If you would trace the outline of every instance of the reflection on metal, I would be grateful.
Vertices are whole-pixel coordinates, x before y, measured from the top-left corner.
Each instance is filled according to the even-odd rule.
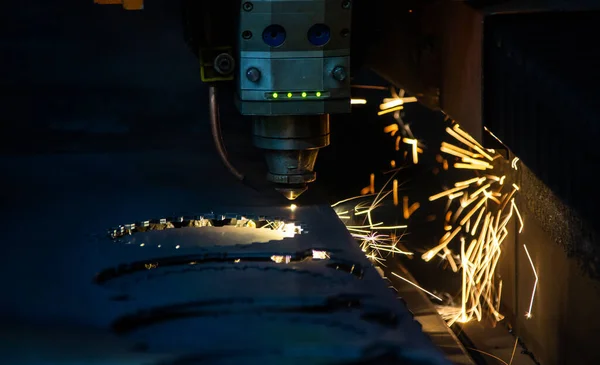
[[[270,259],[276,263],[283,263],[288,264],[291,262],[291,258],[293,258],[289,255],[284,256],[280,255],[272,255]]]
[[[189,227],[196,227],[233,226],[238,227],[268,229],[281,232],[287,237],[292,237],[303,232],[303,227],[290,222],[286,222],[279,219],[262,216],[242,215],[229,213],[223,214],[208,213],[200,215],[180,216],[165,218],[155,219],[126,224],[111,228],[108,232],[109,237],[114,240],[136,233],[158,230]]]
[[[274,262],[278,264],[284,263],[286,264],[298,262],[304,262],[312,260],[330,260],[331,256],[330,252],[312,249],[287,255],[249,254],[237,253],[232,257],[225,252],[208,253],[161,257],[146,260],[120,264],[114,267],[105,269],[96,274],[94,282],[99,285],[103,285],[112,280],[154,269],[162,269],[192,265],[208,265],[217,263],[222,264],[257,263],[270,263]],[[358,277],[362,277],[362,267],[358,264],[341,261],[335,261],[327,266],[350,273]]]

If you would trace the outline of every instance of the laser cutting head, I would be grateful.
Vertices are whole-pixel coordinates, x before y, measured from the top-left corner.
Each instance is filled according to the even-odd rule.
[[[329,113],[350,113],[350,31],[352,2],[336,0],[310,0],[300,1],[278,0],[260,0],[242,3],[240,9],[237,53],[239,65],[236,77],[237,82],[236,103],[241,114],[254,116],[254,145],[264,150],[269,170],[267,177],[291,201],[307,190],[307,185],[316,179],[314,168],[319,149],[329,145]]]

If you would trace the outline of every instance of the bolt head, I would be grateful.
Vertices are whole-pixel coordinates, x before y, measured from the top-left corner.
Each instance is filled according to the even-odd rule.
[[[332,76],[338,81],[345,81],[347,77],[347,73],[345,68],[341,66],[336,66],[332,72]]]
[[[243,3],[242,7],[244,11],[249,12],[253,10],[253,3],[249,2],[244,2],[246,3]]]
[[[254,67],[250,67],[246,72],[246,76],[249,81],[253,82],[257,82],[260,80],[261,76],[261,71]]]
[[[242,38],[247,40],[252,38],[253,35],[251,31],[247,30],[246,30],[242,32]]]
[[[222,53],[215,58],[213,67],[218,73],[222,75],[226,75],[232,73],[234,69],[235,61],[232,56],[226,53]]]

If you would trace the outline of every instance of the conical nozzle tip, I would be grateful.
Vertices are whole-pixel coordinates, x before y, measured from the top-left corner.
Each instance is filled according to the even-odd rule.
[[[302,186],[304,187],[292,187],[294,188],[288,187],[276,188],[275,190],[279,191],[281,194],[285,196],[288,200],[292,201],[297,199],[300,195],[306,191],[308,187],[306,186]]]

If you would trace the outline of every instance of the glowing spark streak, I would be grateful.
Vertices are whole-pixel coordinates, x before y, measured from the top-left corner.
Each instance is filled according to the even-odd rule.
[[[456,187],[437,194],[429,197],[429,201],[434,201],[440,198],[447,196],[456,192],[464,189],[468,187],[469,186],[459,186],[461,187]]]
[[[375,185],[374,187],[375,181],[375,175],[372,173],[370,176],[370,183],[369,188],[370,194],[374,194],[375,192]]]
[[[469,198],[468,193],[462,198],[461,199],[460,205],[462,208],[466,208],[469,206],[479,198],[477,197],[473,197]]]
[[[480,212],[478,216],[471,232],[471,236],[472,234],[474,236],[477,230],[477,228],[483,215],[486,208],[487,207],[483,206],[480,211]]]
[[[458,272],[458,268],[455,261],[454,260],[451,250],[450,250],[446,247],[444,247],[443,251],[444,251],[446,259],[447,259],[450,265],[453,272]]]
[[[415,139],[405,138],[403,139],[404,143],[412,145],[412,152],[413,162],[414,164],[418,164],[418,151],[417,140]]]
[[[538,276],[534,265],[530,255],[527,248],[525,244],[523,245],[530,263],[535,277],[535,281],[533,289],[530,303],[529,310],[526,314],[526,318],[531,318],[532,314],[532,308],[534,300],[538,282]]]
[[[367,100],[365,99],[351,99],[351,105],[362,105],[367,104]]]
[[[394,253],[403,254],[409,256],[414,255],[414,253],[400,250],[400,249],[395,248],[391,247],[390,249],[391,245],[385,245],[371,244],[370,246],[375,249],[387,252]]]
[[[472,184],[478,182],[479,178],[477,177],[467,180],[455,183],[455,187],[467,186]]]
[[[492,354],[488,353],[484,351],[469,347],[467,349],[471,351],[474,351],[490,357],[498,361],[503,364],[508,365],[510,365],[500,358]]]
[[[392,135],[390,136],[395,136],[399,128],[399,126],[398,125],[394,123],[395,124],[391,124],[385,127],[384,128],[384,133],[389,133]]]
[[[485,193],[487,189],[491,186],[491,183],[490,183],[481,187],[471,194],[471,198],[475,198],[476,197],[480,195],[478,194]]]
[[[402,110],[405,107],[401,106],[397,106],[397,107],[392,108],[381,111],[380,111],[376,114],[379,116],[387,114],[393,112]]]
[[[488,169],[493,169],[493,166],[490,164],[488,162],[477,159],[469,158],[470,157],[465,157],[461,159],[463,162],[475,165],[477,165],[485,167]]]
[[[457,133],[452,129],[448,127],[447,126],[446,130],[448,134],[449,134],[464,144],[478,152],[480,154],[487,159],[493,162],[493,158],[489,155],[480,147],[476,145],[467,139],[462,137],[462,136]]]
[[[395,168],[396,167],[396,163],[395,160],[391,160],[390,163],[391,168]]]
[[[499,205],[501,204],[501,201],[494,197],[493,194],[487,191],[484,191],[484,195]]]
[[[357,196],[349,198],[339,201],[331,206],[332,208],[344,203],[357,199],[365,198],[366,197],[372,195],[376,195],[374,194],[371,194],[367,195]]]
[[[501,206],[500,211],[503,211],[508,203],[512,198],[518,189],[514,188],[511,192],[503,201],[502,208]]]
[[[517,164],[519,160],[518,156],[517,158],[516,156],[511,162],[511,167],[516,170],[518,170],[518,168]]]
[[[394,226],[377,226],[377,229],[387,230],[402,229],[406,229],[407,227],[407,225],[398,225]]]
[[[497,306],[496,311],[499,311],[499,309],[501,301],[501,296],[502,292],[503,282],[504,281],[500,280],[498,289],[498,293],[497,300],[496,299]]]
[[[347,229],[353,233],[351,233],[355,238],[355,234],[354,232],[358,233],[362,233],[367,234],[371,232],[367,230],[363,230],[355,228],[349,228],[347,225]]]
[[[416,202],[410,206],[408,210],[409,212],[408,216],[410,217],[414,212],[420,208],[420,203]]]
[[[459,124],[457,123],[453,125],[452,129],[468,140],[477,146],[481,148],[483,148],[483,146],[468,133],[462,130]]]
[[[380,110],[384,110],[398,106],[402,105],[406,103],[417,102],[417,98],[415,97],[408,97],[404,98],[392,99],[388,98],[384,99],[384,103],[380,104]]]
[[[444,170],[448,170],[449,169],[449,165],[447,160],[445,158],[443,161],[443,168]]]
[[[451,200],[455,199],[456,198],[464,195],[464,192],[456,192],[458,193],[451,194],[447,197]]]
[[[441,302],[443,302],[443,299],[430,292],[416,284],[405,278],[393,272],[391,274],[397,277],[410,284],[428,294]]]
[[[467,220],[469,220],[474,213],[487,201],[487,197],[485,196],[483,197],[482,197],[478,204],[461,220],[460,224],[463,225],[465,224]]]
[[[514,183],[512,185],[514,189],[518,190],[516,191],[520,190],[519,186]]]
[[[431,249],[422,255],[422,259],[427,262],[431,260],[436,255],[445,247],[449,244],[452,239],[461,231],[462,227],[458,226],[450,235],[444,235],[439,245]]]
[[[409,212],[408,207],[409,209],[408,202],[408,196],[404,196],[403,199],[403,215],[404,219],[408,219],[409,217]]]
[[[518,336],[515,340],[515,342],[512,353],[510,360],[508,364],[508,365],[512,365],[512,364],[516,350],[518,342]]]
[[[518,208],[515,203],[514,199],[515,198],[511,199],[511,203],[512,207],[516,213],[520,223],[519,233],[522,233],[524,227],[524,223],[519,211]]]
[[[447,148],[442,146],[440,149],[440,151],[450,155],[455,156],[461,158],[468,158],[468,156],[460,152]]]
[[[500,178],[500,183],[499,181],[500,185],[503,185],[504,181],[506,177],[505,175]]]
[[[487,178],[491,180],[495,180],[494,181],[498,182],[500,181],[500,177],[493,175],[486,175],[486,179]]]
[[[396,139],[395,144],[395,150],[398,151],[400,150],[400,144],[402,140],[402,139],[399,135]]]
[[[454,166],[455,168],[460,169],[467,169],[478,170],[482,170],[482,171],[487,169],[487,167],[479,165],[468,164],[462,163],[455,163]]]
[[[439,149],[443,152],[454,155],[458,157],[467,157],[476,158],[480,155],[467,150],[446,142],[442,142],[441,149]],[[452,151],[456,153],[447,152]],[[454,154],[457,153],[461,155]]]
[[[486,127],[484,125],[484,130],[487,132],[493,137],[500,143],[503,145],[505,144],[494,134]]]
[[[398,206],[398,182],[395,178],[393,181],[393,200],[394,206]]]
[[[461,237],[461,255],[462,277],[462,289],[461,312],[460,316],[463,317],[460,319],[466,320],[466,313],[467,291],[467,280],[468,262],[467,257],[465,253],[465,241],[464,237]]]

